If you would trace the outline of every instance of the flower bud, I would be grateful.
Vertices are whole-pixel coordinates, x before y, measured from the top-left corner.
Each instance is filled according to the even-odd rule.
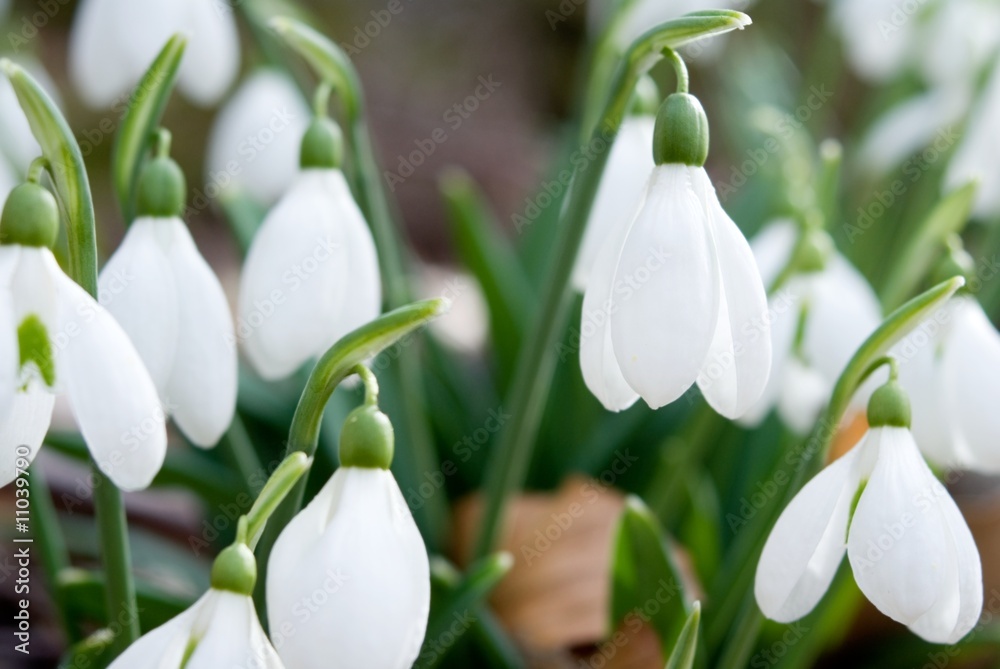
[[[186,180],[182,171],[175,161],[168,157],[157,157],[150,161],[144,168],[138,184],[137,209],[139,216],[164,218],[180,216],[183,212],[186,199]]]
[[[871,428],[888,426],[909,428],[911,424],[911,408],[908,396],[896,380],[891,380],[874,391],[869,401],[867,413],[868,421]]]
[[[246,544],[240,543],[235,543],[222,551],[214,561],[211,573],[211,587],[216,590],[228,591],[248,596],[252,595],[256,583],[257,571],[256,561],[252,552]]]
[[[0,220],[0,244],[17,244],[25,246],[51,248],[55,243],[59,226],[59,213],[55,198],[47,189],[35,183],[29,182],[20,185],[13,189],[5,202]]]
[[[366,404],[352,411],[347,417],[341,431],[339,450],[341,466],[390,469],[394,452],[394,430],[389,418],[374,405]]]
[[[302,140],[300,154],[300,167],[305,168],[338,168],[342,165],[343,153],[343,138],[341,129],[334,121],[325,117],[317,117],[311,122]]]

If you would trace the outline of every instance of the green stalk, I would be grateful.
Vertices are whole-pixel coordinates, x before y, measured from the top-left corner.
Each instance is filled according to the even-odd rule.
[[[482,558],[491,553],[496,546],[508,500],[513,491],[521,487],[525,479],[557,363],[555,344],[566,323],[573,295],[569,280],[582,239],[609,151],[626,113],[637,82],[664,54],[664,49],[673,49],[697,37],[743,27],[749,23],[749,17],[736,12],[691,15],[666,23],[648,32],[632,45],[615,74],[605,106],[591,134],[588,147],[603,146],[585,166],[575,171],[571,188],[561,217],[554,258],[547,273],[539,310],[533,327],[520,352],[510,391],[511,420],[493,449],[486,469],[485,506],[474,550],[474,558]]]
[[[50,167],[49,172],[55,188],[60,209],[66,222],[69,254],[68,275],[92,296],[97,298],[98,266],[94,208],[83,156],[72,132],[57,106],[36,81],[19,66],[5,59],[0,62],[0,68],[9,78],[32,130]],[[107,578],[108,618],[121,623],[121,632],[115,639],[114,650],[116,655],[139,637],[139,621],[131,563],[126,516],[120,492],[92,460],[95,510],[97,517],[102,557]]]

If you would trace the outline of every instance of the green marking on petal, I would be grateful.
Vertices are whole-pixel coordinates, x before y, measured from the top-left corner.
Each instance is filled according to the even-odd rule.
[[[47,386],[52,387],[55,383],[55,365],[51,344],[46,327],[37,315],[32,314],[23,320],[18,329],[18,338],[20,354],[20,364],[22,368],[29,363],[34,363]]]

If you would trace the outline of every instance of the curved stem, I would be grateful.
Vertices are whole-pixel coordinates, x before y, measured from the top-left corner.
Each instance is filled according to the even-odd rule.
[[[379,388],[377,379],[373,372],[365,365],[361,364],[354,367],[351,371],[360,377],[365,387],[365,397],[364,402],[366,405],[373,406],[378,404]]]
[[[675,72],[677,80],[676,93],[689,93],[689,74],[685,62],[675,50],[668,47],[663,49],[663,53],[664,59],[670,62]]]
[[[171,131],[164,127],[159,127],[155,133],[155,155],[160,158],[169,157],[172,143],[172,135]]]
[[[26,181],[32,183],[38,184],[40,180],[41,176],[44,171],[51,171],[51,166],[48,159],[43,156],[39,156],[31,162],[27,171]]]
[[[313,100],[313,112],[316,117],[325,117],[328,113],[329,103],[332,91],[331,85],[325,81],[321,81],[314,91]]]

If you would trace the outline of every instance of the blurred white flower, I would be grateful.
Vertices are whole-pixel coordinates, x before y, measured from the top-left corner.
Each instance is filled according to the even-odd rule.
[[[1000,336],[976,299],[970,295],[953,298],[935,319],[905,338],[894,350],[900,361],[900,381],[911,395],[914,410],[913,431],[919,445],[928,458],[941,466],[1000,473],[1000,451],[997,447],[997,436],[1000,432],[1000,415],[995,402],[1000,395]]]
[[[919,31],[917,11],[922,5],[918,3],[910,3],[917,6],[909,13],[904,13],[900,0],[830,0],[830,18],[840,33],[844,42],[845,55],[855,71],[864,78],[876,82],[883,81],[898,74],[910,61]]]
[[[647,178],[655,166],[652,153],[653,135],[655,116],[651,115],[631,115],[626,117],[612,146],[594,201],[574,270],[572,279],[575,286],[581,292],[586,290],[590,273],[601,250],[616,228],[620,228],[628,225],[642,199]]]
[[[928,84],[945,86],[955,84],[966,85],[974,82],[981,72],[983,65],[996,55],[996,50],[1000,45],[1000,5],[993,0],[939,0],[927,21],[923,22],[920,38],[915,42],[914,57],[919,70]]]
[[[24,176],[31,162],[42,153],[41,148],[35,139],[25,115],[21,108],[12,85],[7,77],[0,77],[0,119],[4,119],[0,126],[0,162],[5,162],[15,176]],[[19,63],[42,87],[59,104],[58,88],[51,79],[45,69],[36,61],[30,58],[18,58]]]
[[[995,157],[1000,153],[1000,67],[995,67],[990,79],[973,109],[965,132],[948,165],[944,179],[945,189],[959,188],[973,178],[980,180],[973,209],[973,214],[984,219],[991,219],[1000,216],[1000,168]]]
[[[432,320],[429,326],[442,342],[461,352],[472,353],[482,351],[489,334],[489,310],[481,287],[475,276],[453,268],[430,264],[421,265],[418,281],[420,286],[419,293],[422,299],[443,298],[449,299],[450,307],[447,317]]]
[[[111,664],[109,669],[227,669],[231,668],[264,669],[285,669],[259,622],[252,599],[246,595],[224,590],[211,589],[182,614],[142,636]]]
[[[124,100],[171,36],[183,32],[189,40],[178,77],[178,88],[192,102],[204,106],[214,105],[230,86],[238,73],[240,58],[239,38],[231,4],[218,0],[80,0],[70,36],[68,69],[81,100],[94,109],[104,109]]]
[[[656,166],[648,181],[641,206],[629,226],[621,226],[607,239],[591,273],[583,304],[580,357],[583,375],[589,389],[610,410],[623,410],[640,396],[654,409],[678,399],[696,380],[710,406],[730,419],[742,415],[762,396],[772,361],[766,295],[753,255],[740,230],[722,208],[705,168],[673,163]]]
[[[863,593],[883,614],[901,623],[929,642],[955,644],[977,623],[982,607],[982,573],[979,555],[971,533],[954,501],[925,463],[908,428],[887,426],[872,427],[858,444],[808,482],[783,511],[766,542],[756,571],[755,594],[759,607],[768,618],[785,623],[800,619],[812,610],[831,584],[846,550],[856,582]],[[860,498],[851,510],[860,488]]]
[[[139,217],[130,227],[121,245],[111,258],[100,275],[100,294],[103,304],[118,321],[131,339],[147,367],[167,411],[190,440],[197,445],[206,447],[215,445],[231,423],[235,411],[237,387],[237,353],[231,313],[222,287],[209,265],[200,254],[184,222],[178,218]]]
[[[85,441],[99,467],[120,488],[131,491],[147,487],[163,463],[167,443],[164,418],[154,384],[130,340],[114,318],[85,291],[62,272],[48,248],[7,243],[0,246],[0,420],[1,486],[15,479],[15,448],[24,446],[28,453],[17,453],[33,460],[49,426],[56,392],[66,395]]]
[[[395,479],[387,469],[344,466],[337,470],[313,501],[287,525],[276,542],[269,561],[267,579],[267,611],[272,631],[286,630],[277,646],[287,669],[326,669],[335,657],[337,666],[346,669],[407,669],[418,656],[427,625],[430,602],[430,576],[426,548]],[[301,615],[302,601],[315,601],[321,592],[325,603],[311,610],[308,616]]]
[[[292,79],[285,72],[263,67],[247,77],[221,110],[213,125],[209,139],[206,163],[208,178],[223,190],[232,189],[261,204],[270,205],[289,188],[298,171],[299,143],[307,128],[312,113]]]
[[[833,248],[827,256],[823,269],[793,276],[769,298],[771,318],[772,364],[769,380],[760,401],[749,410],[740,421],[755,426],[776,406],[783,422],[796,433],[806,433],[811,429],[826,403],[839,376],[856,350],[881,322],[881,309],[878,299],[864,277]],[[765,285],[771,285],[789,261],[799,233],[795,223],[781,219],[769,225],[752,240],[751,246]],[[864,392],[858,393],[857,402],[865,402]]]
[[[343,173],[337,168],[309,168],[301,171],[293,185],[267,216],[250,247],[242,273],[238,312],[237,335],[251,364],[262,377],[270,380],[288,376],[308,360],[323,353],[343,335],[377,317],[381,309],[381,286],[377,253],[371,233],[350,191]]]

